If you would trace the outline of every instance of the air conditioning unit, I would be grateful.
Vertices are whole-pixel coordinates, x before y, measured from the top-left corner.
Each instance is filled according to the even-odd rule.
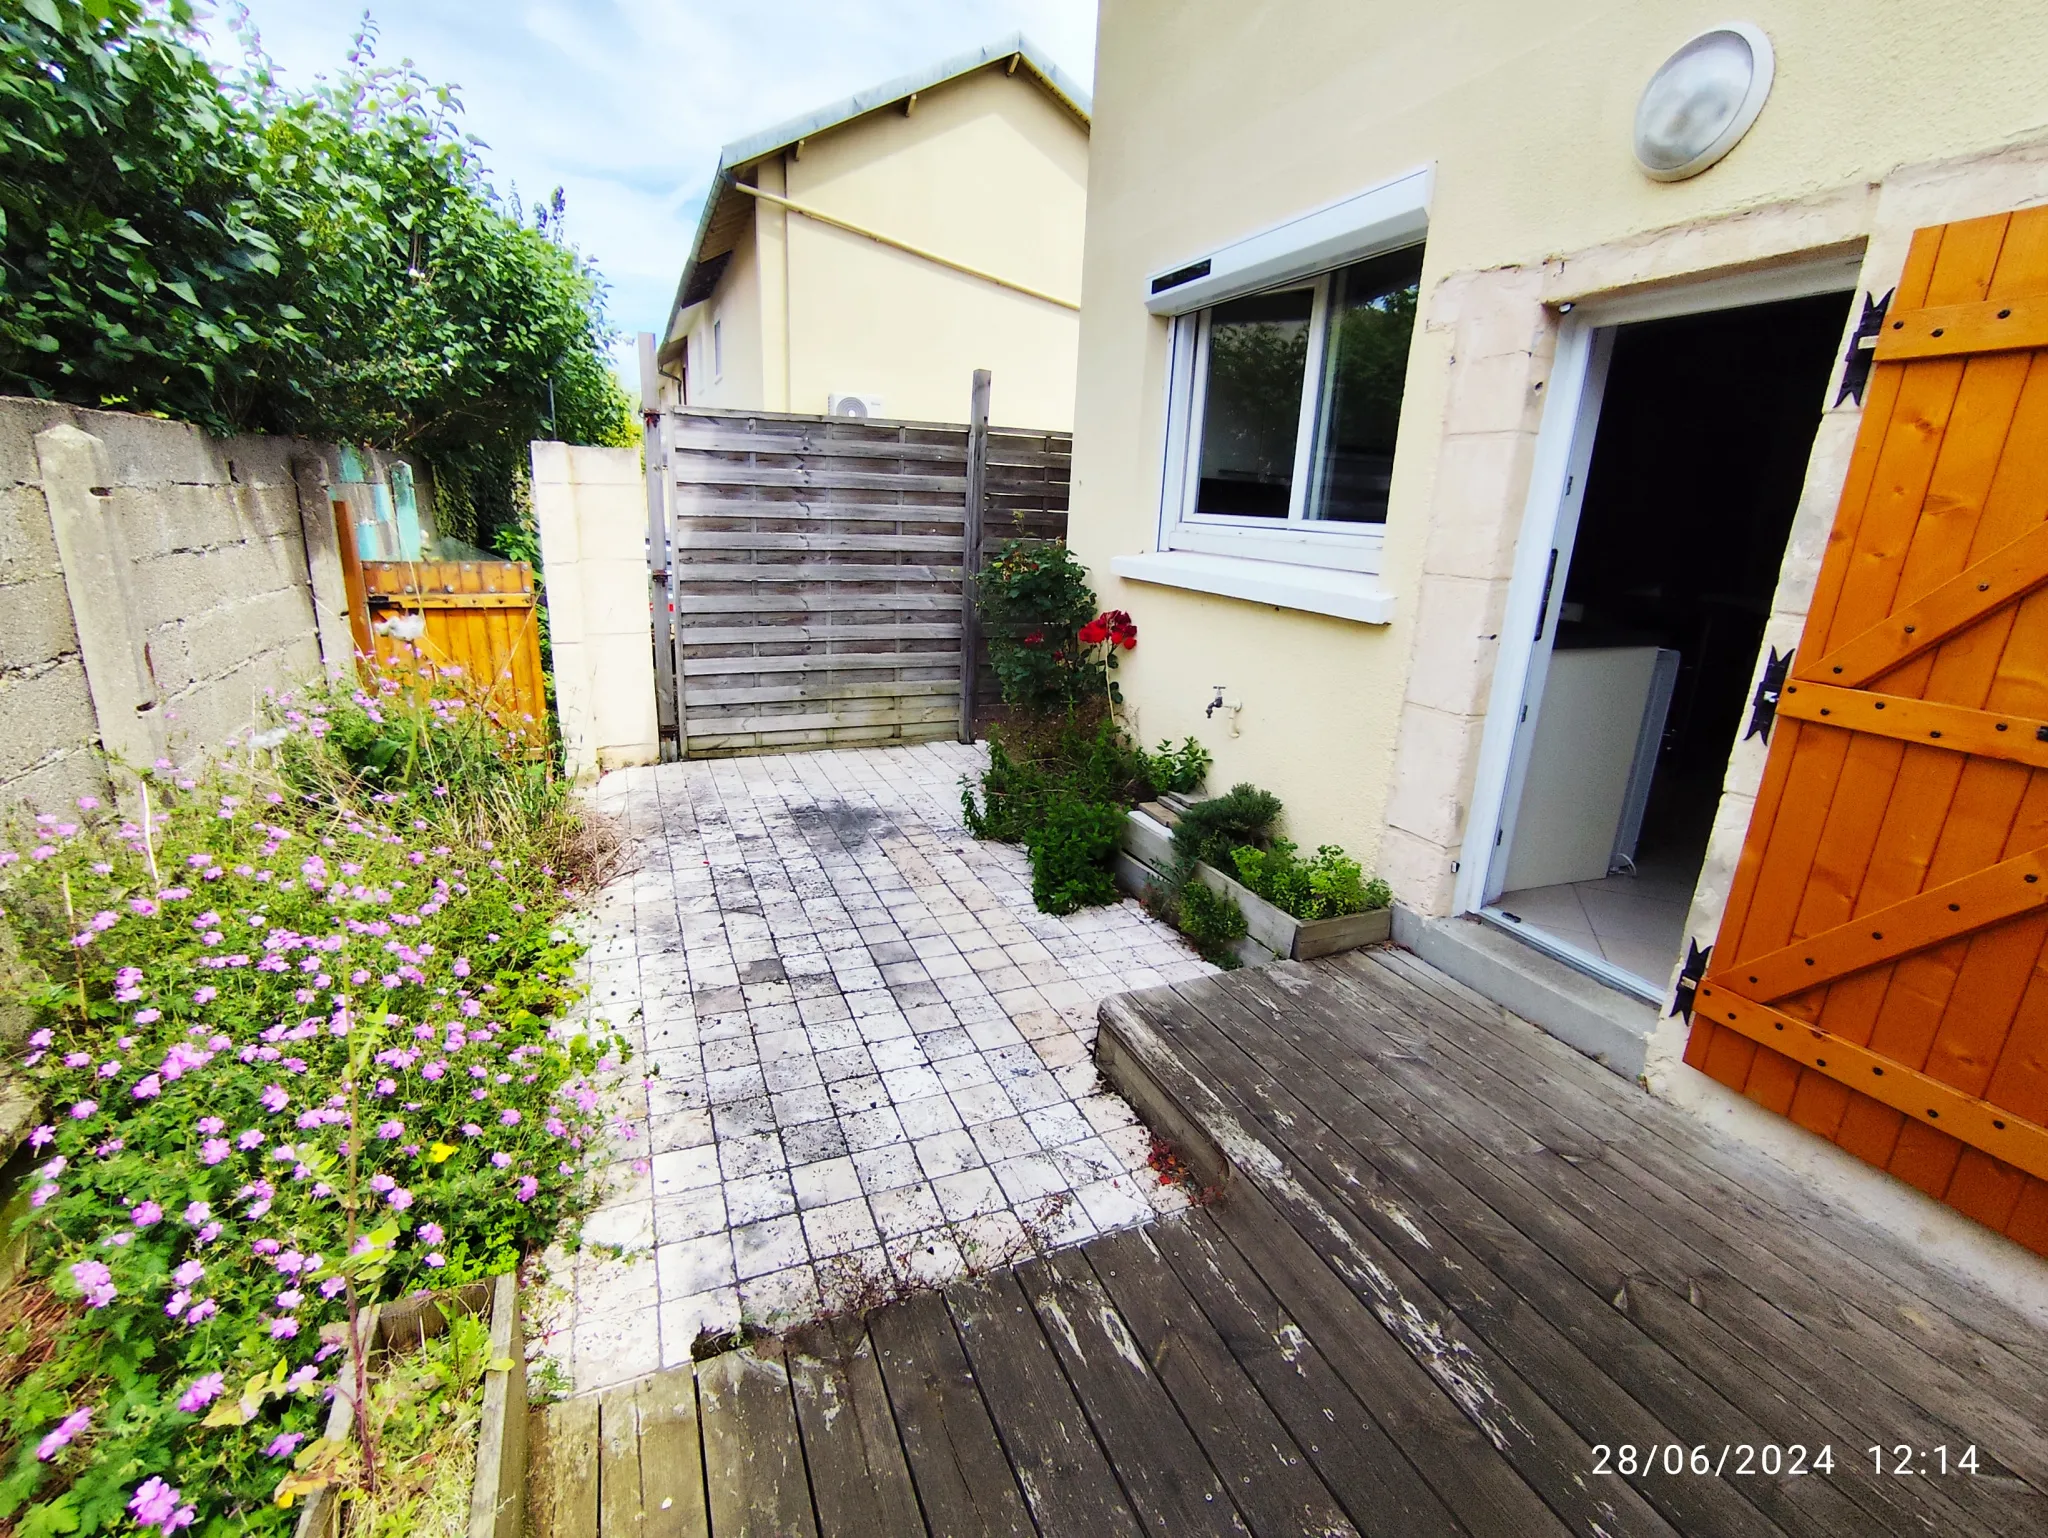
[[[879,396],[836,393],[829,393],[827,414],[832,416],[856,418],[879,418],[882,414],[882,400]]]

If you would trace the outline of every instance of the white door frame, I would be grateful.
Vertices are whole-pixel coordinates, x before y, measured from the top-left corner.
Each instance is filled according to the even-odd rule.
[[[1761,271],[1720,276],[1657,292],[1594,298],[1573,304],[1562,318],[1539,432],[1477,764],[1471,807],[1453,891],[1454,912],[1476,912],[1496,896],[1512,836],[1513,810],[1527,753],[1516,750],[1533,737],[1595,433],[1613,329],[1624,324],[1857,290],[1861,253]],[[1537,639],[1539,610],[1545,610],[1546,577],[1549,590],[1541,641]],[[1551,551],[1559,551],[1557,571],[1550,575]]]

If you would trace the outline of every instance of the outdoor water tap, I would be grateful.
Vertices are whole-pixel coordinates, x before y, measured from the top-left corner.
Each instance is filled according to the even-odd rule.
[[[1213,686],[1214,697],[1205,710],[1205,718],[1212,718],[1219,709],[1229,713],[1230,734],[1234,737],[1239,736],[1238,715],[1242,707],[1240,703],[1225,702],[1224,693],[1224,685]]]

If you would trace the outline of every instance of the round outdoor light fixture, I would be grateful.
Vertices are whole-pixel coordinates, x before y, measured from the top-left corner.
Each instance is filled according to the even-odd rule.
[[[1746,23],[1728,23],[1697,35],[1672,54],[1656,72],[1642,94],[1635,117],[1633,150],[1642,169],[1652,178],[1665,181],[1683,180],[1708,168],[1730,151],[1756,120],[1771,89],[1774,69],[1773,50],[1763,30]]]

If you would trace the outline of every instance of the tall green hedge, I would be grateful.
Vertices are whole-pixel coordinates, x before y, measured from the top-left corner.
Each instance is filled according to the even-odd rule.
[[[247,64],[224,82],[198,52],[187,0],[0,0],[0,391],[190,420],[214,432],[286,432],[416,452],[439,471],[459,531],[486,540],[510,519],[509,480],[533,436],[614,444],[634,441],[629,405],[610,372],[599,276],[562,238],[559,197],[531,222],[492,190],[453,93],[410,67],[379,64],[367,29],[333,77],[301,92],[280,87],[250,36]]]

